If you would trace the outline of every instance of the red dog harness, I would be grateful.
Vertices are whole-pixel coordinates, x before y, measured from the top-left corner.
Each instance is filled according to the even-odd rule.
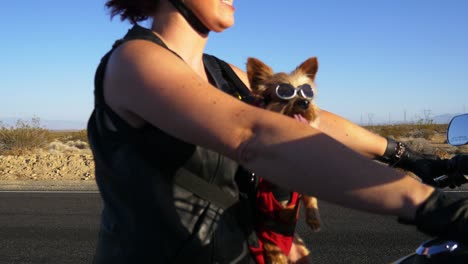
[[[266,240],[278,246],[283,251],[285,255],[289,255],[290,250],[293,242],[295,229],[299,211],[299,201],[300,195],[296,192],[291,192],[291,197],[286,207],[280,204],[273,194],[272,190],[273,185],[267,181],[260,177],[257,188],[256,203],[256,210],[258,210],[256,217],[255,226],[258,238],[258,247],[250,245],[250,249],[254,256],[257,263],[264,264],[265,262],[265,258],[263,245]]]

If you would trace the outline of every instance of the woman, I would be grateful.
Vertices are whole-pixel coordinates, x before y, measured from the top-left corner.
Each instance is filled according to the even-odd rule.
[[[453,230],[438,230],[439,225],[425,220],[427,215],[438,215],[438,211],[445,210],[445,218],[432,216],[445,227],[453,221],[450,215],[467,209],[463,203],[448,210],[437,191],[409,177],[371,161],[368,157],[400,160],[409,164],[420,157],[411,152],[402,158],[401,146],[394,148],[384,139],[325,110],[320,113],[320,124],[314,128],[279,114],[263,110],[250,104],[248,90],[240,87],[247,83],[245,72],[203,53],[210,31],[221,32],[234,24],[234,9],[230,0],[111,0],[106,3],[113,13],[136,23],[147,18],[153,19],[151,29],[134,26],[123,39],[117,41],[98,67],[95,82],[95,108],[88,123],[88,133],[96,164],[96,178],[104,203],[101,225],[95,263],[252,263],[248,248],[255,245],[249,214],[249,195],[254,189],[253,176],[238,167],[257,173],[282,186],[345,206],[376,213],[390,214],[414,223],[425,232],[438,234],[467,232],[460,225]],[[299,261],[301,257],[293,248],[290,257],[291,262]],[[429,168],[438,162],[428,160]]]

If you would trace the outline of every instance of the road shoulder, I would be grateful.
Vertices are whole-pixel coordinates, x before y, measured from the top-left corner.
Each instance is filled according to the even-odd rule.
[[[98,191],[98,189],[95,181],[88,181],[66,180],[61,181],[55,180],[43,180],[39,181],[29,180],[20,181],[16,180],[8,180],[6,181],[0,181],[0,191]]]

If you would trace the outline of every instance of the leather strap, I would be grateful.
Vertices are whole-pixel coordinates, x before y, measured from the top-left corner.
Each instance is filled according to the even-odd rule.
[[[174,176],[174,183],[183,188],[216,205],[224,210],[230,207],[234,204],[238,202],[239,198],[231,195],[225,192],[214,184],[209,183],[190,171],[184,168],[179,168]]]
[[[183,0],[170,0],[170,1],[173,5],[179,12],[195,30],[201,34],[205,35],[209,33],[210,31],[198,18],[183,2]]]

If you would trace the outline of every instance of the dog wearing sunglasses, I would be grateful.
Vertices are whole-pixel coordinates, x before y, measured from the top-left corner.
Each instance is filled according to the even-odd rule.
[[[299,214],[300,202],[305,205],[305,220],[308,226],[314,231],[320,231],[320,217],[317,198],[287,190],[267,181],[260,175],[256,203],[257,217],[256,230],[259,241],[259,248],[252,250],[258,263],[287,263],[287,256],[294,241],[304,255],[309,255],[309,251],[301,239],[294,233]],[[272,69],[261,61],[255,58],[247,58],[247,75],[253,95],[264,99],[264,108],[273,111],[292,117],[299,121],[311,124],[316,121],[318,108],[313,101],[316,91],[314,82],[318,67],[317,57],[312,57],[305,61],[289,74],[282,72],[274,73]]]

